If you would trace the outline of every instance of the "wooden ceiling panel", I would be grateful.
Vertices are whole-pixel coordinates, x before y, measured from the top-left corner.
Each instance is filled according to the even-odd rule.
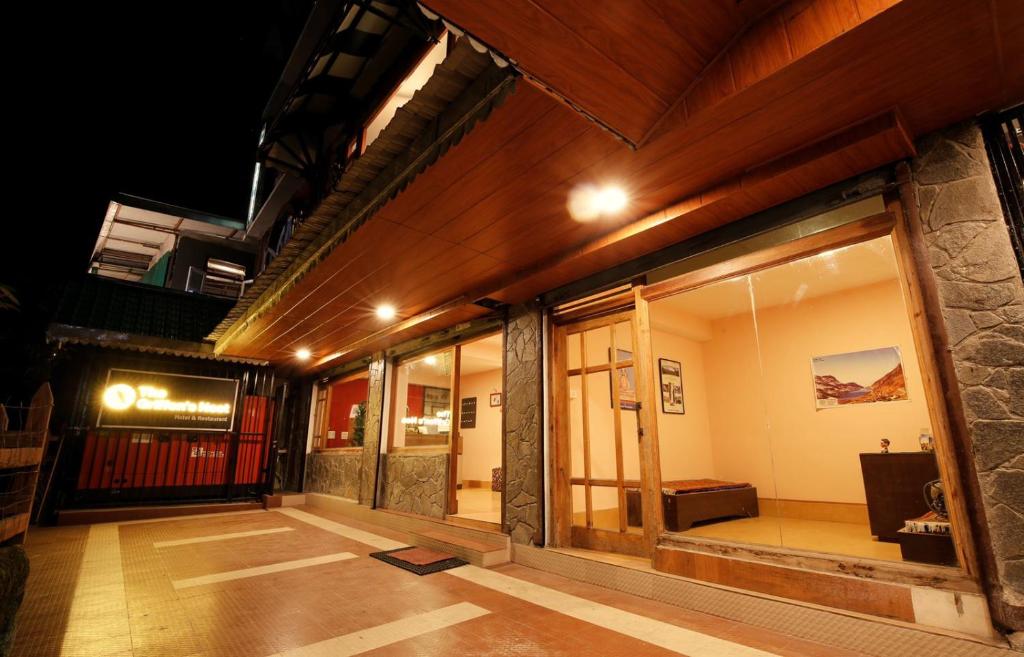
[[[602,53],[666,104],[671,104],[700,72],[713,55],[700,51],[665,22],[651,20],[650,8],[642,2],[623,2],[619,0],[561,0],[556,2],[539,3],[542,9],[566,26],[587,43]],[[667,10],[671,11],[684,3],[666,0]],[[650,66],[652,56],[657,57],[658,66]]]
[[[548,96],[540,93],[528,94],[520,90],[506,98],[499,111],[492,112],[487,120],[488,130],[471,130],[460,142],[461,150],[470,151],[467,155],[459,158],[454,164],[448,157],[439,158],[429,169],[432,181],[430,189],[415,195],[400,194],[381,209],[378,215],[398,223],[403,223],[410,217],[420,216],[422,207],[441,196],[446,196],[448,190],[454,186],[464,185],[466,176],[490,160],[493,154],[509,143],[520,140],[533,129],[535,123],[551,111],[562,108]],[[420,223],[419,228],[424,230],[425,224]],[[578,123],[584,124],[574,115]]]
[[[557,183],[558,170],[574,166],[582,168],[591,157],[598,157],[593,148],[583,148],[579,138],[588,135],[590,141],[599,142],[603,150],[626,147],[613,138],[530,86],[524,86],[515,95],[543,97],[552,110],[534,125],[535,134],[546,135],[545,139],[523,139],[515,140],[492,152],[487,161],[474,168],[465,170],[462,179],[417,212],[403,217],[402,222],[428,232],[438,231],[453,242],[463,242],[470,236],[483,229],[497,217],[505,215],[508,207],[518,205],[522,200],[516,192],[519,188],[517,180],[528,179],[530,188]],[[508,185],[496,189],[491,182],[499,178],[509,181]],[[565,150],[564,157],[552,158],[552,154]]]
[[[498,3],[463,2],[459,0],[430,0],[426,5],[493,47],[515,59],[521,69],[564,97],[571,99],[594,116],[614,128],[632,141],[637,142],[669,106],[669,102],[660,98],[605,53],[593,46],[571,27],[566,25],[531,0],[510,0]]]
[[[768,16],[803,55],[770,72],[753,67],[739,78],[751,84],[732,87],[732,50],[722,58],[722,83],[702,92],[700,84],[687,91],[685,111],[667,118],[644,146],[634,152],[532,85],[521,83],[512,96],[295,286],[226,346],[227,354],[277,359],[288,356],[303,340],[315,345],[317,353],[378,348],[430,326],[443,327],[453,317],[482,316],[487,310],[469,304],[464,311],[449,307],[453,300],[488,295],[507,301],[520,301],[613,264],[652,251],[908,154],[910,138],[900,129],[883,124],[872,137],[849,138],[851,128],[874,116],[901,116],[911,138],[1024,96],[1020,59],[1008,62],[1006,53],[1020,54],[1021,18],[996,23],[990,10],[1013,12],[1006,0],[905,0],[899,3],[857,1],[856,12],[879,11],[869,22],[850,28],[850,4],[840,0],[798,0]],[[580,182],[613,182],[629,189],[631,204],[621,216],[590,223],[573,222],[565,208],[570,190]],[[381,330],[369,311],[385,297],[400,309],[401,327]],[[673,218],[656,212],[675,204]],[[828,141],[831,134],[846,135],[847,142]],[[777,28],[765,28],[764,33],[781,40]],[[827,144],[814,152],[806,144]]]

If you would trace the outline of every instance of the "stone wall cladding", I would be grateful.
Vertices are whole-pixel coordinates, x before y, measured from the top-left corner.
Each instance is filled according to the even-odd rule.
[[[372,360],[369,367],[368,396],[365,422],[364,441],[361,468],[361,484],[356,498],[361,504],[373,506],[381,433],[384,394],[385,394],[385,359],[383,354],[378,354]]]
[[[1024,605],[1024,289],[1016,265],[980,130],[970,122],[927,136],[920,141],[912,169],[920,219],[936,281],[969,432],[1004,603],[1018,608]]]
[[[363,455],[358,452],[348,452],[334,453],[312,453],[307,456],[304,490],[308,492],[321,493],[340,496],[349,499],[358,499],[360,487],[360,474]]]
[[[542,323],[540,310],[530,305],[522,305],[511,308],[505,330],[505,406],[504,410],[505,454],[506,518],[512,542],[528,544],[542,539],[542,441]]]
[[[386,454],[384,458],[383,505],[388,509],[444,519],[447,495],[446,487],[448,460],[448,454],[421,455],[413,454]]]

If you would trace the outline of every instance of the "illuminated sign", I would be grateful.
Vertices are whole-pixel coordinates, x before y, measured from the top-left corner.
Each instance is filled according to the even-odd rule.
[[[230,431],[233,427],[238,380],[118,369],[110,369],[100,399],[100,409],[97,426],[103,428],[140,428],[203,431]]]

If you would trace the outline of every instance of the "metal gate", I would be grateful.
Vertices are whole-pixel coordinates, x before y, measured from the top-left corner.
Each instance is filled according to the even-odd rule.
[[[1024,278],[1024,105],[986,117],[982,122],[982,126],[986,147],[1012,244],[1018,261],[1019,270]]]
[[[124,503],[165,501],[226,500],[258,496],[269,491],[271,434],[273,414],[273,400],[267,397],[250,395],[244,397],[241,430],[225,433],[165,432],[141,430],[91,430],[85,433],[81,464],[74,498],[75,504]]]
[[[262,364],[194,359],[159,354],[129,353],[81,345],[61,351],[65,362],[55,369],[57,409],[55,425],[63,447],[59,463],[55,464],[54,489],[43,511],[94,506],[258,499],[273,489],[274,454],[275,382],[272,368]],[[160,374],[233,379],[238,383],[231,431],[142,428],[103,428],[98,418],[100,397],[111,369],[126,369]]]

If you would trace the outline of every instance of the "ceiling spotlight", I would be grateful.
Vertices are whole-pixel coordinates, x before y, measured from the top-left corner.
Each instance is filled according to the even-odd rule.
[[[628,203],[628,196],[624,190],[617,186],[609,186],[599,187],[595,185],[582,185],[575,188],[570,192],[568,204],[569,213],[576,221],[590,221],[600,217],[614,214],[623,210]]]
[[[424,360],[426,364],[432,366],[436,365],[438,361],[436,356],[430,355],[431,356],[427,356]]]
[[[296,359],[303,361],[308,360],[311,356],[310,349],[302,348],[296,351]]]
[[[381,319],[388,320],[395,318],[396,314],[396,310],[393,305],[384,304],[377,307],[375,312],[377,317]]]

